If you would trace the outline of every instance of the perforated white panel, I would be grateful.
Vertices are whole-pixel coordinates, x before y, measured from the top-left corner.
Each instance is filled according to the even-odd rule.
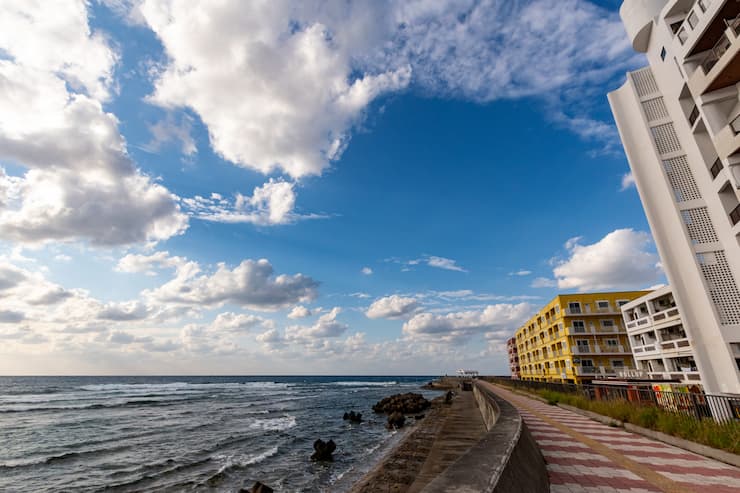
[[[650,129],[657,148],[660,154],[665,154],[682,150],[681,149],[681,145],[672,123],[666,123],[668,124],[659,125]]]
[[[652,99],[643,102],[642,104],[643,110],[649,122],[669,117],[669,116],[663,97],[660,97]]]
[[[720,250],[696,255],[698,260],[712,300],[722,325],[731,325],[740,324],[740,293],[727,262],[724,252]]]
[[[681,210],[681,214],[692,242],[696,244],[703,244],[717,242],[718,240],[706,207]]]
[[[630,74],[631,76],[637,92],[640,97],[643,97],[653,93],[658,93],[658,88],[650,67],[646,67]]]
[[[677,202],[689,201],[690,200],[700,199],[701,195],[688,164],[686,156],[681,156],[669,159],[663,161],[663,165],[672,188]]]

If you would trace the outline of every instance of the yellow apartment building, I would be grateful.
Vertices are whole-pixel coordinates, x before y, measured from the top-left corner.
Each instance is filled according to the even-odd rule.
[[[620,371],[635,369],[627,333],[622,320],[620,306],[648,293],[650,291],[629,291],[627,292],[586,293],[558,295],[515,332],[520,368],[520,378],[526,380],[571,383],[589,383],[592,379],[615,375]]]

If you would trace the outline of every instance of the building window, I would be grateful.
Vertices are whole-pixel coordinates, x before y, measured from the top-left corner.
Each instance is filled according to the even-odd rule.
[[[613,368],[624,368],[624,361],[622,360],[612,360],[612,362],[611,363]]]
[[[707,8],[707,4],[709,3],[711,3],[706,0],[698,0],[697,4],[703,13],[706,12]]]
[[[621,307],[629,302],[628,300],[617,300],[617,306],[620,307]]]
[[[685,43],[688,38],[688,33],[685,28],[681,28],[678,33],[677,36],[679,40],[682,45]]]
[[[593,368],[594,364],[593,365],[593,360],[589,359],[582,359],[581,362],[581,366],[584,367],[589,367]]]
[[[729,216],[733,225],[736,225],[739,221],[740,223],[740,205],[737,205],[729,214]]]
[[[581,307],[579,302],[570,302],[568,308],[570,312],[571,313],[580,314],[581,312]]]
[[[607,347],[612,348],[616,348],[618,345],[618,341],[615,339],[607,339],[606,341]]]
[[[710,169],[710,173],[711,173],[713,179],[715,179],[723,168],[722,160],[718,157],[713,164]]]
[[[616,323],[612,320],[602,320],[601,323],[602,327],[605,328],[610,329],[614,328],[615,324]]]
[[[664,61],[667,54],[666,49],[663,47],[661,50],[660,56],[663,61]]]
[[[597,308],[600,310],[608,310],[610,307],[610,305],[608,301],[597,301]]]
[[[585,333],[585,325],[584,321],[578,320],[574,321],[573,322],[573,328],[575,333]]]
[[[697,15],[695,11],[692,11],[689,15],[687,19],[688,23],[691,27],[693,29],[695,28],[699,21],[698,15]]]

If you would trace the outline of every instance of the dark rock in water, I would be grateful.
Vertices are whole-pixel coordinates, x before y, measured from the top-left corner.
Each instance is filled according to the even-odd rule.
[[[252,486],[252,488],[248,490],[244,488],[240,489],[238,493],[272,493],[275,491],[268,486],[258,481]]]
[[[362,418],[362,414],[360,413],[356,413],[353,411],[348,412],[350,413],[345,412],[343,418],[344,420],[348,420],[353,423],[360,423],[363,421]]]
[[[445,403],[447,404],[451,404],[454,396],[454,394],[452,391],[448,391],[445,396]]]
[[[424,419],[425,415],[426,414],[419,414],[413,417],[417,420],[419,420]]]
[[[393,412],[388,418],[387,427],[390,429],[398,429],[403,427],[405,423],[405,417],[402,413],[398,412]]]
[[[377,413],[384,413],[388,414],[396,412],[407,414],[416,414],[429,408],[432,404],[420,394],[412,393],[397,394],[383,399],[374,405],[372,409]]]
[[[336,444],[330,439],[327,443],[320,439],[316,439],[313,446],[315,451],[310,457],[312,461],[321,461],[332,462],[333,458],[332,454],[336,449]]]

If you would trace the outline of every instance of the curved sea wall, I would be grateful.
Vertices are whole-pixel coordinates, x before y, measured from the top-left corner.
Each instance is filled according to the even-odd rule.
[[[549,482],[544,459],[536,443],[515,407],[492,392],[487,382],[476,381],[473,390],[480,411],[488,431],[482,439],[444,472],[421,490],[425,493],[440,492],[481,492],[488,493],[549,492]]]

